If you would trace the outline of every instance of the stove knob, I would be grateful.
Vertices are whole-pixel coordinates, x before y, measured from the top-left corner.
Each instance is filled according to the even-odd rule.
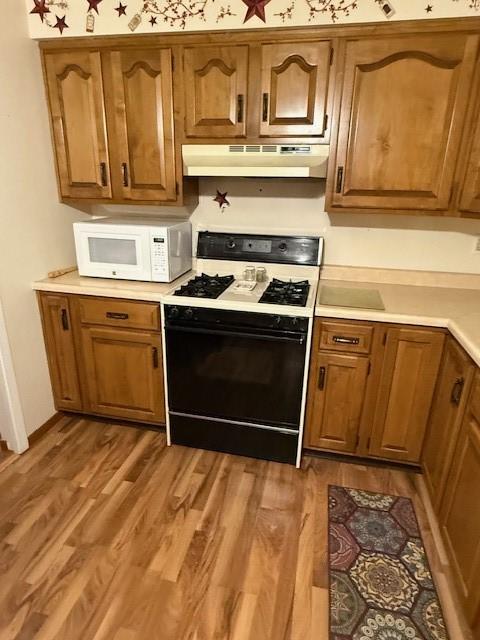
[[[281,242],[278,247],[279,250],[284,253],[285,252],[286,252],[288,247],[286,242]]]
[[[178,307],[174,306],[175,307],[170,307],[168,310],[168,314],[167,314],[169,319],[174,319],[179,317],[180,311]]]
[[[192,308],[187,308],[184,310],[184,314],[183,314],[185,319],[192,319],[194,314]]]
[[[232,238],[230,238],[227,242],[227,248],[232,249],[234,249],[236,246],[235,240]]]
[[[282,324],[282,317],[280,316],[276,316],[273,320],[274,325],[279,326]]]
[[[294,327],[296,327],[298,324],[299,323],[298,318],[295,317],[291,319],[291,325]]]

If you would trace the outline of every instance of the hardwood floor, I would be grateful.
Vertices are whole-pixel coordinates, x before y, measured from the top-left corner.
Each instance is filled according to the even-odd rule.
[[[64,417],[22,456],[16,456],[0,471],[0,639],[5,640],[105,640],[326,640],[328,634],[327,511],[326,494],[328,483],[411,496],[414,501],[451,632],[451,640],[465,639],[446,586],[444,559],[436,553],[432,534],[412,474],[305,457],[301,472],[286,465],[179,447],[166,448],[164,433]]]

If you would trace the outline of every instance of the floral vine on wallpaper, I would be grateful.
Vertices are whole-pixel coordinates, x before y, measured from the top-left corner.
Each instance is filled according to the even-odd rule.
[[[216,23],[228,17],[238,16],[233,12],[231,4],[218,5],[216,0],[140,0],[126,0],[124,5],[122,1],[100,0],[77,0],[85,3],[85,29],[87,33],[93,33],[95,29],[95,21],[100,12],[112,11],[116,13],[118,18],[127,20],[129,28],[133,33],[145,19],[154,28],[161,25],[185,29],[189,21],[196,18],[206,22],[206,7],[216,7]],[[388,0],[290,0],[286,7],[273,14],[286,23],[294,18],[298,5],[307,6],[310,22],[322,15],[327,15],[333,23],[347,17],[357,10],[361,2],[375,3],[382,12],[389,17],[395,13],[394,4]],[[61,35],[69,27],[67,20],[70,0],[32,0],[33,6],[30,14],[36,14],[47,27],[58,30]],[[245,6],[243,17],[243,23],[255,18],[267,23],[266,6],[271,3],[269,9],[280,4],[282,0],[240,0]],[[480,11],[480,0],[450,0],[454,2],[465,2],[470,9]],[[434,13],[435,7],[434,0],[428,4],[423,9],[428,13]]]

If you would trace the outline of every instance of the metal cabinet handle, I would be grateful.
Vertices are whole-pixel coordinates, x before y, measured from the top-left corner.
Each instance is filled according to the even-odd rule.
[[[333,336],[333,342],[341,344],[358,345],[360,341],[359,338],[354,337],[338,336]]]
[[[267,123],[268,119],[268,114],[269,98],[269,94],[267,93],[263,93],[263,102],[262,117],[262,121]]]
[[[244,96],[240,93],[237,97],[237,122],[239,123],[243,123],[244,113]]]
[[[65,332],[69,330],[69,325],[67,309],[63,308],[61,310],[61,320],[62,328]]]
[[[323,390],[325,386],[326,372],[326,367],[321,366],[319,370],[318,387],[319,390]]]
[[[101,162],[100,164],[100,168],[101,182],[102,186],[105,187],[108,185],[107,174],[107,167],[105,162]]]
[[[158,350],[156,347],[153,347],[152,350],[152,360],[153,368],[156,369],[157,369],[159,365]]]
[[[130,186],[129,185],[128,165],[124,162],[125,163],[122,163],[123,186],[126,187]]]
[[[106,312],[106,317],[112,319],[125,320],[129,318],[129,314],[128,313],[114,312]]]
[[[341,193],[342,191],[343,181],[344,167],[340,165],[337,169],[336,189],[336,193]]]
[[[451,394],[451,401],[454,405],[458,406],[460,402],[462,395],[465,382],[464,378],[462,376],[461,378],[457,378],[453,386]]]

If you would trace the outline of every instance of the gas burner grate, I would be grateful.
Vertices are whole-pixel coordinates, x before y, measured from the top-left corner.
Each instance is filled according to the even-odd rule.
[[[285,281],[274,278],[272,279],[259,301],[261,303],[299,306],[306,307],[310,286],[308,280],[298,281],[299,282]]]
[[[174,296],[215,299],[219,297],[230,285],[235,280],[233,275],[222,276],[218,275],[212,276],[202,273],[202,274],[193,278],[174,292]]]

